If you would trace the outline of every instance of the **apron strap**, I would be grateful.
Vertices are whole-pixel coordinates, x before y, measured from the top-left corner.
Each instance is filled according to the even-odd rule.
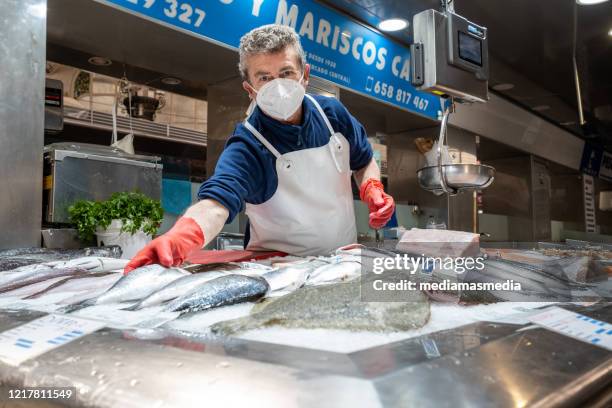
[[[245,127],[268,149],[278,160],[281,156],[281,155],[275,147],[266,139],[263,136],[257,129],[248,122],[248,120],[245,120],[244,123]]]
[[[311,95],[307,94],[305,96],[313,103],[319,112],[321,116],[324,120],[330,132],[330,136],[334,136],[335,132],[328,118],[320,105]]]

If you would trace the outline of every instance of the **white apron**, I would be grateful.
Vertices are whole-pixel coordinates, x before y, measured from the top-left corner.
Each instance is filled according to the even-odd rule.
[[[253,250],[276,250],[300,256],[326,254],[339,247],[356,242],[356,229],[351,179],[349,142],[342,134],[334,131],[322,108],[311,95],[306,95],[313,103],[324,120],[330,132],[330,139],[327,145],[319,147],[294,151],[282,155],[247,121],[243,124],[276,158],[276,169],[278,180],[277,190],[271,198],[262,204],[246,204],[246,211],[250,224],[250,240],[246,249]]]

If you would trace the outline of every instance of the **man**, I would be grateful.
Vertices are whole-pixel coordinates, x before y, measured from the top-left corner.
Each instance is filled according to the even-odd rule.
[[[336,98],[305,95],[310,71],[298,36],[292,28],[280,25],[267,25],[247,33],[241,40],[239,69],[244,80],[243,87],[251,99],[247,120],[237,126],[219,159],[213,176],[203,183],[199,191],[200,201],[188,209],[170,231],[154,240],[136,255],[126,267],[126,272],[146,264],[157,263],[167,266],[180,265],[189,253],[214,239],[226,222],[230,222],[245,207],[250,222],[245,241],[248,250],[277,250],[296,255],[325,254],[338,247],[356,242],[356,232],[351,181],[352,171],[360,189],[360,198],[369,206],[369,226],[377,229],[382,228],[392,216],[395,206],[393,198],[384,192],[380,179],[380,171],[376,163],[364,128]]]

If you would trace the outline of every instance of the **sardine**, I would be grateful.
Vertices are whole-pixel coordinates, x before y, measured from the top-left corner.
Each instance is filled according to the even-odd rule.
[[[265,296],[269,289],[268,283],[262,277],[231,274],[211,280],[203,284],[195,291],[187,295],[178,298],[171,302],[165,307],[165,311],[179,312],[183,313],[196,312],[216,307],[249,301],[255,301],[260,299]]]
[[[319,267],[312,272],[306,282],[306,286],[311,286],[323,284],[335,283],[352,280],[360,276],[361,269],[361,265],[359,262],[351,261],[341,261],[339,262],[330,264]]]
[[[216,271],[210,271],[212,272],[199,273],[181,277],[177,279],[143,299],[135,305],[122,309],[132,311],[161,304],[187,294],[191,293],[199,288],[200,285],[211,280],[227,274],[226,272]]]
[[[80,303],[63,309],[62,312],[69,313],[78,310],[82,308],[96,305],[140,300],[146,297],[173,281],[181,277],[189,275],[189,272],[176,268],[168,268],[158,265],[147,265],[134,270],[120,279],[109,289],[103,294]]]
[[[229,335],[243,331],[273,326],[281,326],[295,328],[318,328],[384,332],[403,331],[419,328],[426,324],[430,314],[429,301],[423,293],[418,291],[406,291],[405,302],[366,302],[361,299],[360,282],[356,280],[350,282],[312,287],[305,287],[287,295],[255,306],[250,316],[218,323],[211,326],[211,331],[218,334]]]

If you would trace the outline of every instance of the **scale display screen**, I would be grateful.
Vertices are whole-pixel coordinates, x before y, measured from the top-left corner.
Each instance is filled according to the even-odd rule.
[[[464,60],[476,65],[482,67],[482,42],[478,39],[472,36],[461,31],[458,31],[458,43],[459,57]]]

